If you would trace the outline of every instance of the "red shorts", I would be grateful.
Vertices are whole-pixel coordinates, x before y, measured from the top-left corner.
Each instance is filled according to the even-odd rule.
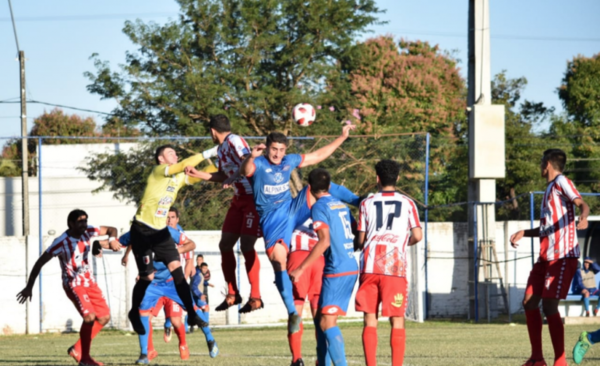
[[[158,301],[152,309],[152,315],[156,318],[159,314],[164,305],[165,313],[165,318],[182,317],[183,315],[183,310],[180,305],[176,302],[167,297],[162,296]]]
[[[79,286],[72,288],[67,286],[63,286],[65,292],[67,296],[73,303],[82,317],[83,317],[89,314],[95,314],[97,318],[99,318],[110,315],[110,311],[106,301],[101,290],[95,282],[91,282],[89,287]]]
[[[569,291],[572,280],[577,269],[578,258],[564,258],[552,261],[539,261],[534,264],[529,276],[526,289],[526,294],[540,296],[544,298],[565,299]]]
[[[318,260],[314,262],[311,266],[304,271],[298,282],[293,283],[293,291],[294,301],[296,305],[303,305],[307,297],[312,309],[317,309],[322,286],[323,272],[325,264],[325,260],[322,255]],[[287,269],[288,273],[295,269],[307,258],[310,253],[309,251],[295,251],[289,254],[287,262]]]
[[[231,204],[224,221],[222,231],[242,235],[246,235],[258,237],[262,237],[262,234],[259,223],[259,216],[256,210],[254,200],[252,195],[245,195],[237,196],[237,195],[232,198]]]
[[[381,311],[383,317],[404,317],[408,300],[407,293],[407,280],[403,277],[391,276],[379,274],[366,274],[364,273],[360,275],[360,284],[356,295],[355,302],[356,311],[372,314],[377,314],[380,302],[382,304]]]

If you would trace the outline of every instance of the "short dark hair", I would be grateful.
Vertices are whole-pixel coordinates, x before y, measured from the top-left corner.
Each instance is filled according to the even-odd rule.
[[[196,258],[196,260],[200,258],[204,258],[203,254],[198,254]]]
[[[543,152],[543,160],[550,163],[554,169],[562,173],[565,168],[567,160],[567,155],[563,150],[559,149],[549,149]]]
[[[266,146],[268,147],[273,143],[280,143],[284,144],[288,147],[288,141],[287,136],[280,132],[272,132],[267,135],[266,142]]]
[[[201,263],[200,267],[207,266],[208,268],[208,264],[206,262],[202,262],[204,263]]]
[[[308,184],[309,182],[311,192],[315,193],[324,192],[328,192],[330,185],[331,181],[331,177],[328,171],[324,169],[320,168],[316,168],[311,171],[308,176]]]
[[[179,218],[179,210],[175,207],[170,207],[169,210],[169,212],[175,212],[177,218]]]
[[[175,150],[175,147],[169,144],[165,145],[163,145],[158,147],[155,152],[155,160],[156,164],[160,164],[159,157],[163,152],[164,150],[169,148]]]
[[[218,114],[210,117],[209,126],[209,128],[213,129],[220,133],[225,132],[230,132],[231,130],[231,126],[228,117],[222,114]]]
[[[89,217],[87,213],[84,211],[80,209],[73,209],[69,214],[67,219],[67,223],[69,226],[69,223],[76,222],[78,218],[82,216],[86,216],[86,220]]]
[[[378,162],[375,167],[376,173],[379,178],[380,182],[382,186],[395,186],[397,180],[399,175],[400,169],[400,164],[393,160],[387,159],[383,159]]]

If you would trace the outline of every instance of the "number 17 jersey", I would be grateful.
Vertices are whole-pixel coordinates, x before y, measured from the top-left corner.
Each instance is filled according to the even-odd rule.
[[[365,232],[365,241],[360,260],[360,273],[380,274],[401,277],[406,277],[406,249],[410,236],[410,230],[421,226],[416,206],[412,200],[406,196],[394,191],[382,191],[371,196],[361,202],[359,214],[358,231]]]

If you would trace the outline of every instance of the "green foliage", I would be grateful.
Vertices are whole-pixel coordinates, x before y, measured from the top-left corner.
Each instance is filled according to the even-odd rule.
[[[567,69],[563,78],[561,86],[558,89],[558,93],[561,100],[570,117],[580,124],[590,127],[600,127],[600,53],[590,58],[582,56],[577,56],[567,64]]]

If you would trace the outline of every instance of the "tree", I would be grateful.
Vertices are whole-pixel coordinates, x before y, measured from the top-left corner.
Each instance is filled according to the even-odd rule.
[[[563,104],[571,119],[576,121],[580,124],[590,127],[596,127],[600,126],[600,53],[590,58],[579,55],[573,58],[567,65],[567,69],[563,78],[562,83],[558,90],[559,97]]]

